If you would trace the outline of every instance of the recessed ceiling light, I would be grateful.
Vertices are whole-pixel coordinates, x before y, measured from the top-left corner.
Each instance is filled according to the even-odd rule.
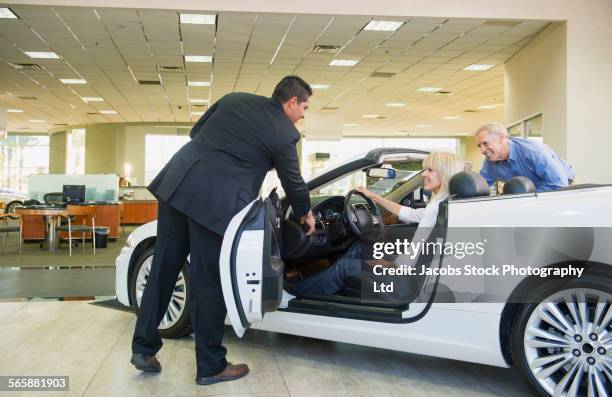
[[[377,114],[365,114],[361,116],[364,118],[377,118],[380,116]]]
[[[207,99],[198,99],[192,98],[191,100],[190,98],[190,103],[199,104],[205,104],[209,102],[209,100]]]
[[[310,87],[313,89],[320,89],[322,90],[327,89],[331,86],[328,84],[310,84]]]
[[[439,87],[422,87],[417,90],[419,92],[429,92],[433,93],[441,90],[441,88]]]
[[[5,7],[1,7],[0,10],[0,18],[12,19],[16,19],[18,18],[10,9]]]
[[[188,81],[188,86],[197,87],[206,87],[210,86],[210,82],[206,81]]]
[[[483,71],[488,70],[494,67],[496,65],[488,64],[473,64],[463,68],[463,70],[470,71]]]
[[[418,124],[414,126],[417,128],[428,128],[432,126],[428,124],[427,124]]]
[[[204,114],[204,112],[190,112],[191,115],[196,116],[200,116]]]
[[[189,24],[195,24],[214,25],[216,21],[216,15],[196,14],[186,14],[180,13],[180,23]]]
[[[82,97],[82,99],[86,102],[100,102],[104,101],[104,99],[100,97]]]
[[[188,55],[185,55],[185,62],[211,63],[212,61],[212,56],[189,55]]]
[[[346,127],[355,127],[360,125],[356,123],[355,123],[347,123],[343,125]]]
[[[497,105],[499,104],[486,104],[488,105],[483,105],[476,107],[479,109],[493,109],[499,106]]]
[[[391,103],[386,103],[385,106],[390,107],[403,107],[407,104],[399,102],[398,102],[389,102]]]
[[[455,120],[461,118],[458,116],[445,116],[443,117],[442,118],[442,119],[447,120]]]
[[[32,120],[27,120],[31,123],[47,123],[45,122],[47,121],[38,119],[34,119]]]
[[[99,113],[102,114],[117,114],[117,111],[113,110],[100,110]]]
[[[21,109],[7,109],[6,112],[9,113],[22,113],[25,112]]]
[[[377,21],[373,20],[368,23],[364,28],[364,30],[385,31],[394,31],[398,29],[404,22],[398,21]]]
[[[331,61],[329,65],[332,66],[354,66],[360,61],[356,60],[349,60],[335,59]]]
[[[60,79],[61,82],[65,84],[87,84],[87,81],[83,79]]]
[[[58,59],[61,57],[54,52],[43,52],[29,51],[25,51],[23,52],[31,58],[54,59]]]

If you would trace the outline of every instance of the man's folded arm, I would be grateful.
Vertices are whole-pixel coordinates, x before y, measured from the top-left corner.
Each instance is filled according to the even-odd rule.
[[[299,162],[295,143],[291,142],[287,142],[278,146],[273,153],[273,159],[279,179],[292,207],[293,212],[296,217],[300,218],[307,214],[310,210],[310,198],[308,189],[300,173]]]

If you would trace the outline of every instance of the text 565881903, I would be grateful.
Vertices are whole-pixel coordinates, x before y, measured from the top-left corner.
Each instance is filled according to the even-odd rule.
[[[69,376],[0,376],[0,391],[65,391],[69,390]]]

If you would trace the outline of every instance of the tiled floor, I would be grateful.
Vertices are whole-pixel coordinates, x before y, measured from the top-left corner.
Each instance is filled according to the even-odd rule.
[[[198,386],[194,384],[195,367],[193,338],[166,341],[159,355],[164,370],[159,374],[138,373],[129,363],[131,338],[136,317],[131,313],[92,305],[87,302],[30,302],[0,302],[0,375],[66,375],[70,377],[69,392],[16,393],[0,392],[7,396],[31,395],[108,396],[138,396],[153,397],[226,395],[231,396],[447,396],[524,396],[530,394],[516,370],[490,367],[307,338],[257,331],[248,331],[244,339],[236,339],[231,328],[227,327],[225,340],[229,361],[248,363],[252,372],[244,379],[210,386]]]

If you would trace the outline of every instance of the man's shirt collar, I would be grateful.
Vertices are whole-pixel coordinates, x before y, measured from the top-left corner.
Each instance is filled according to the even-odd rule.
[[[511,161],[513,162],[517,161],[517,155],[518,157],[517,151],[516,144],[512,138],[508,138],[508,145],[509,155],[507,161]]]

